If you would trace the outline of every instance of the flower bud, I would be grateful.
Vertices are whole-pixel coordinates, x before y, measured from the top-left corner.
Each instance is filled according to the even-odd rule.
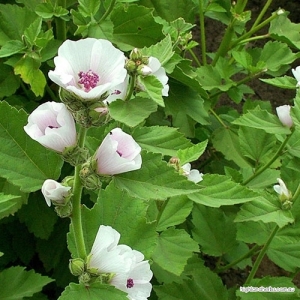
[[[79,277],[79,283],[81,284],[88,285],[91,279],[91,276],[86,272],[82,273]]]
[[[62,218],[66,218],[71,216],[73,208],[72,204],[73,203],[69,201],[69,202],[62,206],[63,205],[59,205],[55,206],[55,210],[58,216]]]
[[[290,191],[287,188],[285,184],[282,179],[278,178],[277,179],[278,183],[279,183],[278,185],[274,185],[273,188],[275,191],[275,192],[279,194],[279,198],[282,203],[283,203],[288,200],[290,200],[292,199],[292,195]]]
[[[94,159],[90,159],[85,163],[83,164],[79,174],[83,185],[88,189],[93,190],[97,190],[101,188],[102,184],[99,176],[96,171],[96,162]]]
[[[69,163],[74,166],[80,165],[81,164],[87,161],[89,154],[88,149],[84,148],[81,148],[76,145],[74,146],[73,146],[65,148],[63,152],[62,153],[62,158]]]
[[[71,274],[73,274],[75,276],[79,276],[83,274],[85,269],[85,265],[84,261],[80,258],[76,258],[74,259],[70,259],[69,262],[69,267]]]
[[[41,189],[47,204],[50,208],[52,202],[54,205],[58,205],[62,206],[66,205],[67,202],[69,202],[69,199],[71,187],[65,186],[56,181],[51,179],[47,179],[43,184]]]
[[[283,125],[289,127],[289,128],[293,126],[293,121],[290,115],[290,111],[291,107],[290,105],[281,105],[283,106],[276,107],[276,111],[279,119]]]
[[[129,74],[130,73],[135,73],[137,67],[135,62],[132,60],[127,60],[125,64],[125,67]]]
[[[139,75],[146,76],[152,74],[152,69],[147,66],[142,64],[143,65],[138,66],[137,70],[137,74]]]
[[[142,55],[139,49],[135,48],[131,51],[129,58],[130,57],[131,60],[136,61],[141,61],[142,59]]]

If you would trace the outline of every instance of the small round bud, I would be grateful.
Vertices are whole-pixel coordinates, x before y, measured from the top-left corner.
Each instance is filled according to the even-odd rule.
[[[140,75],[145,76],[149,75],[153,73],[151,68],[148,67],[148,66],[141,64],[143,65],[138,66],[137,70],[137,74]]]
[[[83,274],[85,269],[85,265],[84,261],[80,258],[76,258],[74,259],[70,259],[69,262],[69,268],[71,273],[75,276],[79,276]]]
[[[126,64],[125,62],[125,67],[128,72],[129,73],[133,73],[135,72],[137,67],[135,62],[132,60],[127,60]]]
[[[130,57],[131,60],[136,61],[140,60],[142,59],[142,55],[139,49],[135,48],[131,51],[129,58]]]
[[[89,155],[89,153],[87,149],[85,148],[81,148],[76,145],[75,146],[67,147],[66,147],[62,153],[62,158],[69,163],[74,166],[79,165],[83,163],[88,159]]]
[[[65,203],[67,204],[63,206],[59,205],[56,205],[55,203],[53,200],[53,204],[57,206],[55,206],[55,210],[58,216],[62,218],[66,218],[71,216],[72,212],[72,204],[71,202]]]
[[[90,159],[85,163],[83,164],[79,174],[83,185],[88,189],[92,190],[96,190],[101,188],[102,184],[100,178],[100,177],[96,172],[96,167],[97,163],[95,159]]]
[[[90,282],[91,278],[91,276],[86,272],[82,273],[79,277],[79,283],[82,284],[86,285]]]

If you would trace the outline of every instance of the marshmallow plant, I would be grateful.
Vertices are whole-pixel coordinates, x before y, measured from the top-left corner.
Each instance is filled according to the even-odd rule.
[[[300,269],[299,224],[300,166],[300,69],[295,63],[299,56],[299,26],[289,19],[290,14],[274,6],[275,1],[262,1],[261,12],[251,13],[252,5],[249,0],[175,1],[90,0],[66,1],[11,0],[0,3],[0,299],[50,299],[67,300],[82,299],[117,300],[204,299],[248,299],[250,294],[244,293],[250,287],[275,287],[278,298],[294,299],[300,292],[291,279]],[[272,263],[285,270],[279,280],[271,273],[262,278],[255,276],[266,254]],[[205,27],[211,25],[210,18],[227,28],[216,38]],[[237,275],[241,289],[228,285],[225,274]],[[276,93],[262,94],[259,87],[266,84],[276,86]],[[215,40],[213,50],[205,37]],[[259,292],[254,296],[258,299],[266,296]],[[279,88],[290,90],[281,94]]]

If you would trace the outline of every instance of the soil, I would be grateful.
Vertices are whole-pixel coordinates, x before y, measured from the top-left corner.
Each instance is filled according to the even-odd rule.
[[[249,84],[255,91],[254,99],[265,100],[269,100],[274,108],[278,106],[291,103],[296,91],[277,88],[262,82],[258,79],[255,79]],[[225,29],[225,26],[219,22],[211,19],[207,19],[205,24],[207,41],[207,52],[215,52],[219,45]],[[292,22],[296,23],[300,23],[300,0],[288,0],[284,1],[280,0],[274,0],[268,10],[266,16],[270,16],[272,12],[276,11],[278,8],[282,8],[290,12],[289,17]],[[245,270],[231,269],[220,275],[224,283],[228,288],[233,287],[238,287],[242,285],[247,277],[250,270]],[[276,265],[265,256],[256,275],[257,278],[261,278],[267,276],[292,276],[290,274]],[[247,10],[251,10],[251,12],[253,19],[257,16],[266,2],[267,1],[256,0],[252,0],[248,2]],[[236,108],[236,106],[230,99],[223,97],[220,102],[220,105],[229,105]],[[300,289],[300,272],[294,278],[293,283]],[[206,258],[207,266],[214,268],[215,262],[213,258]],[[196,28],[193,34],[195,39],[199,42],[199,28]],[[294,67],[300,65],[300,59],[291,66]],[[259,41],[259,43],[264,43],[269,40],[264,41]],[[200,55],[200,48],[196,50]],[[292,76],[292,73],[287,75]]]

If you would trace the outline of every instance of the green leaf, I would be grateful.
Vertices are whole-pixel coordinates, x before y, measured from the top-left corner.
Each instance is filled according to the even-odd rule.
[[[190,237],[186,232],[187,231],[171,228],[164,231],[159,235],[157,248],[153,254],[152,258],[156,264],[157,264],[162,268],[167,271],[178,276],[182,273],[187,263],[187,261],[193,254],[193,252],[199,252],[198,244],[193,240]]]
[[[180,300],[184,299],[193,300],[225,300],[229,299],[227,289],[224,287],[220,277],[208,268],[202,265],[202,266],[197,265],[190,274],[191,278],[183,281],[183,283],[174,283],[166,284],[159,286],[154,286],[154,289],[160,300]]]
[[[18,267],[12,267],[8,269],[4,270],[0,273],[0,280],[1,300],[19,300],[25,297],[31,297],[35,293],[41,291],[44,286],[53,281],[53,280],[48,277],[35,273],[33,270],[25,271],[25,268],[17,266]]]
[[[165,126],[153,126],[151,127],[140,127],[135,129],[132,135],[137,143],[141,146],[142,149],[155,153],[161,153],[162,155],[175,156],[177,155],[177,150],[186,148],[191,147],[190,141],[183,136],[183,135],[174,128],[169,127]]]
[[[170,88],[169,96],[165,100],[166,110],[166,114],[171,114],[173,117],[176,124],[176,118],[178,114],[186,114],[198,123],[205,125],[209,124],[208,119],[208,114],[207,110],[204,106],[204,102],[198,92],[196,92],[190,88],[181,84],[175,83],[170,84],[171,90]]]
[[[198,159],[204,152],[206,148],[208,141],[208,140],[202,142],[185,149],[179,149],[177,152],[177,157],[178,157],[180,161],[180,165],[183,165],[187,163],[192,162]]]
[[[267,73],[272,74],[280,69],[283,65],[287,65],[293,62],[297,57],[287,45],[283,43],[276,41],[269,41],[269,42],[265,44],[263,49],[262,50],[260,58],[261,61],[265,62],[268,70]]]
[[[240,144],[243,155],[251,159],[256,167],[260,164],[267,163],[272,155],[274,154],[274,148],[276,148],[276,139],[275,135],[269,134],[262,130],[246,127],[241,127],[238,132],[239,136]]]
[[[238,136],[236,132],[228,128],[222,128],[224,127],[217,129],[213,134],[212,138],[213,146],[224,155],[226,159],[234,161],[238,166],[242,168],[249,167],[250,165],[248,161],[246,161],[243,155],[240,145]]]
[[[26,48],[24,45],[24,43],[18,40],[10,40],[12,41],[8,41],[1,47],[0,52],[0,56],[1,58],[10,56],[17,53],[23,52]]]
[[[11,214],[13,214],[22,206],[23,202],[23,200],[20,195],[7,195],[3,193],[0,193],[0,219],[1,219]]]
[[[289,89],[296,89],[297,80],[293,77],[288,76],[284,75],[286,76],[281,77],[266,79],[264,79],[260,78],[260,80],[266,83],[280,88]]]
[[[79,11],[83,16],[88,17],[86,16],[96,15],[100,7],[100,2],[96,0],[78,0],[79,4],[79,8],[78,6]]]
[[[189,200],[186,196],[178,196],[176,197],[172,197],[168,200],[167,201],[158,220],[157,225],[157,231],[162,231],[168,228],[169,227],[183,223],[186,219],[187,217],[190,213],[193,207],[193,202]]]
[[[273,38],[280,41],[292,46],[297,47],[295,48],[300,49],[300,24],[296,24],[291,22],[288,17],[287,13],[278,16],[274,19],[271,21],[269,31],[271,38]]]
[[[20,75],[22,79],[25,83],[30,84],[32,90],[36,96],[43,96],[44,92],[44,89],[46,85],[46,79],[43,73],[39,68],[41,63],[37,60],[33,58],[28,56],[25,56],[19,60],[15,66],[14,70],[16,75]]]
[[[206,207],[202,205],[195,205],[192,214],[192,223],[194,224],[194,228],[192,230],[193,238],[198,242],[201,247],[201,251],[209,255],[214,256],[221,256],[233,249],[237,245],[236,238],[236,230],[235,225],[231,219],[225,215],[225,213],[221,210],[216,208]]]
[[[146,215],[148,204],[144,201],[131,197],[127,193],[116,188],[112,181],[107,188],[99,194],[97,203],[92,209],[82,208],[82,218],[83,228],[87,249],[91,250],[93,244],[100,225],[102,224],[111,226],[121,234],[120,244],[125,244],[133,248],[133,249],[141,251],[149,259],[155,247],[157,236],[155,223],[150,224],[146,222]],[[71,251],[72,255],[76,257],[76,249],[73,236],[68,235],[68,247]]]
[[[66,16],[69,12],[69,11],[61,6],[55,5],[54,7],[52,3],[40,3],[40,4],[36,6],[35,11],[38,15],[45,19],[48,19],[54,17],[52,16],[61,17]]]
[[[132,4],[127,7],[119,6],[114,9],[111,15],[111,20],[114,25],[113,37],[118,46],[122,48],[122,50],[130,50],[134,47],[140,48],[147,47],[157,43],[164,38],[162,31],[162,25],[156,23],[153,17],[152,13],[152,9],[147,8],[143,6],[139,6],[135,4]]]
[[[33,23],[37,17],[34,11],[29,10],[27,7],[22,7],[18,5],[0,4],[0,46],[4,45],[7,42],[13,40],[18,40],[22,41],[22,37],[24,33],[25,29]],[[18,21],[12,21],[16,19]]]
[[[21,222],[25,223],[29,231],[35,235],[36,237],[44,239],[48,239],[50,235],[57,220],[57,215],[54,210],[49,208],[46,203],[44,198],[41,193],[36,194],[31,194],[27,205],[24,205],[18,213]]]
[[[182,0],[174,2],[173,0],[166,0],[162,1],[158,0],[150,0],[150,5],[148,6],[155,8],[155,12],[162,18],[168,21],[168,22],[172,21],[181,17],[182,18],[189,22],[194,22],[195,6],[191,1],[187,0]]]
[[[163,40],[156,44],[149,47],[150,48],[145,48],[141,49],[142,56],[143,55],[148,56],[152,56],[157,58],[163,67],[169,60],[170,60],[174,53],[172,46],[172,42],[170,37],[168,34]]]
[[[298,89],[296,95],[296,96],[294,100],[294,107],[291,107],[291,112],[290,112],[292,120],[293,120],[294,125],[298,128],[300,127],[300,109],[299,111],[300,105],[300,92]]]
[[[42,19],[43,18],[39,17],[24,31],[24,37],[25,37],[27,42],[32,46],[35,45],[36,38],[37,38],[41,30],[42,23]]]
[[[131,127],[135,127],[142,122],[153,112],[157,111],[157,104],[152,101],[151,99],[139,97],[135,97],[135,98],[125,102],[125,101],[121,100],[113,101],[109,106],[109,112],[112,118],[117,121],[121,122]]]
[[[0,63],[1,72],[0,73],[0,98],[7,97],[13,95],[19,87],[20,85],[20,81],[18,77],[14,73],[12,68],[2,63]]]
[[[169,197],[188,194],[194,192],[200,188],[192,182],[188,181],[186,177],[176,173],[173,167],[167,165],[167,163],[161,160],[161,155],[149,153],[144,153],[142,157],[143,161],[142,168],[136,171],[120,174],[114,177],[113,179],[117,187],[128,192],[131,196],[146,200],[154,199],[159,200],[164,200]]]
[[[282,210],[280,200],[276,196],[265,194],[261,199],[252,201],[248,203],[243,204],[241,208],[236,217],[235,222],[260,221],[267,223],[272,223],[270,222],[276,223],[280,228],[290,223],[294,223],[294,219],[290,211],[286,210]]]
[[[59,300],[116,300],[128,300],[126,293],[119,290],[110,285],[105,285],[100,283],[96,283],[86,286],[82,284],[70,283],[58,299]]]
[[[211,207],[219,207],[223,205],[232,205],[261,199],[261,197],[255,192],[241,185],[230,180],[230,178],[226,176],[214,174],[206,174],[201,182],[201,186],[205,187],[196,192],[188,194],[189,199],[197,203],[205,205]]]
[[[20,187],[22,191],[29,192],[35,191],[41,188],[44,180],[51,178],[56,179],[59,177],[61,167],[63,163],[60,157],[56,154],[43,147],[26,135],[23,128],[27,121],[27,115],[23,110],[18,111],[14,108],[9,106],[6,102],[0,102],[0,140],[1,144],[0,153],[0,176],[5,178],[15,185]]]
[[[236,125],[245,126],[253,128],[261,129],[268,133],[275,134],[288,134],[290,133],[290,129],[282,125],[277,116],[271,114],[265,110],[261,110],[258,106],[255,110],[249,111],[234,121],[232,123]]]
[[[140,76],[138,77],[138,81],[143,87],[150,98],[159,105],[162,106],[164,106],[164,102],[162,96],[162,92],[163,86],[161,82],[153,75],[148,75],[150,76]]]

